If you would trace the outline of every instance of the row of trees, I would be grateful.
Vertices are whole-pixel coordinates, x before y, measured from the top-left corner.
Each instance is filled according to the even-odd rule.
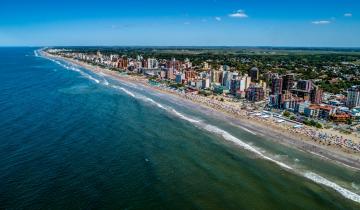
[[[301,122],[306,125],[315,127],[320,129],[324,126],[321,123],[317,122],[312,119],[310,120],[306,118]],[[283,113],[283,117],[284,116],[292,120],[296,120],[296,117],[294,115],[290,115],[292,114],[288,111],[284,111]]]

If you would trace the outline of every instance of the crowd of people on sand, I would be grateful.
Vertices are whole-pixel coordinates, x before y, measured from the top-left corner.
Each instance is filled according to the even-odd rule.
[[[225,112],[239,116],[245,117],[251,120],[261,121],[270,125],[275,126],[279,126],[279,123],[273,118],[265,118],[261,115],[255,115],[250,112],[244,110],[239,106],[235,106],[232,104],[207,97],[201,95],[188,93],[187,94],[170,89],[166,88],[166,90],[176,94],[186,99],[203,104],[212,108]],[[286,130],[294,134],[301,134],[308,137],[314,141],[321,144],[337,146],[343,148],[349,149],[355,152],[360,152],[360,143],[357,143],[350,139],[346,138],[337,135],[329,134],[320,130],[306,126],[302,126],[296,127],[292,124],[285,124],[287,123],[281,125],[284,126]],[[160,86],[161,90],[165,88]]]

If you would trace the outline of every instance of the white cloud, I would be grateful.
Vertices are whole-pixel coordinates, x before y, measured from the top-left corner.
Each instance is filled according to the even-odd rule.
[[[240,10],[237,11],[237,12],[230,14],[229,13],[229,17],[238,18],[248,18],[248,15],[244,12],[246,11]]]
[[[352,13],[345,13],[344,16],[347,17],[352,17]]]
[[[328,20],[319,20],[317,21],[313,21],[312,24],[319,25],[324,25],[329,24],[332,22]]]
[[[217,21],[221,21],[222,20],[221,17],[215,17],[216,22]]]

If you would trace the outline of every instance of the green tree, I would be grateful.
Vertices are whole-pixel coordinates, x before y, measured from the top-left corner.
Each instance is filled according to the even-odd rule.
[[[322,129],[321,128],[323,127],[321,123],[316,123],[316,128]]]
[[[283,116],[288,117],[290,116],[290,112],[286,111],[284,111]]]

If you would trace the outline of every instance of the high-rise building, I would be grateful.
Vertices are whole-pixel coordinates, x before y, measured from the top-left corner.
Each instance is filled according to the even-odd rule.
[[[223,65],[222,67],[223,71],[229,71],[230,69],[231,68],[227,65]]]
[[[211,72],[211,82],[218,83],[222,83],[222,73],[223,72],[214,70],[212,71]]]
[[[354,86],[348,89],[347,104],[347,105],[349,108],[353,108],[359,106],[360,106],[360,86]]]
[[[249,88],[251,84],[251,77],[249,77],[246,73],[243,78],[245,79],[245,90]]]
[[[167,79],[171,79],[171,80],[175,79],[175,74],[174,69],[170,68],[168,69],[167,69],[166,73],[166,77]]]
[[[121,69],[126,69],[128,66],[128,59],[127,58],[123,58],[123,57],[119,59],[117,63],[117,67]]]
[[[142,65],[143,68],[147,68],[148,67],[148,63],[147,59],[144,59],[141,61]]]
[[[225,88],[229,90],[230,88],[231,79],[233,79],[233,73],[229,71],[223,71],[222,78],[222,84]]]
[[[227,71],[223,71],[222,76],[222,83],[221,81],[222,86],[226,86],[227,81],[229,77],[229,73],[231,73]]]
[[[189,71],[185,71],[185,78],[186,80],[190,80],[195,79],[196,75],[196,72],[192,70],[187,70]]]
[[[208,70],[209,68],[209,64],[207,62],[203,62],[203,68],[204,70]]]
[[[271,94],[276,95],[278,95],[282,93],[283,85],[283,78],[279,77],[274,77],[272,78],[271,89]]]
[[[230,82],[230,92],[232,95],[236,95],[236,92],[240,90],[240,82],[241,84],[240,80],[236,79],[231,79]]]
[[[181,84],[184,82],[185,78],[185,74],[181,73],[177,73],[179,74],[176,74],[176,79],[175,77],[176,83]]]
[[[100,51],[98,49],[97,54],[97,56],[100,58],[102,58],[102,55]]]
[[[150,69],[154,69],[158,68],[158,61],[156,59],[152,58],[148,58],[147,61],[147,68]]]
[[[253,85],[249,87],[246,91],[246,98],[248,101],[255,102],[263,100],[265,95],[263,88],[259,86],[257,86]]]
[[[210,88],[210,79],[208,78],[203,78],[202,81],[202,89],[205,89]]]
[[[282,89],[285,90],[290,90],[294,85],[294,74],[287,74],[283,76],[283,82],[282,86],[283,85]]]
[[[278,95],[270,95],[269,98],[269,105],[275,108],[279,108],[281,107],[282,95],[280,94]]]
[[[310,92],[312,88],[312,81],[310,80],[299,80],[297,83],[297,89],[305,91],[309,93],[310,93]]]
[[[239,89],[242,93],[243,92],[247,89],[246,84],[246,77],[242,77],[238,80],[240,81],[240,85]]]
[[[255,67],[254,67],[250,69],[249,74],[251,78],[251,81],[255,82],[259,80],[259,69]]]
[[[185,64],[184,65],[184,66],[181,64],[183,63],[179,61],[174,58],[171,59],[171,60],[166,63],[166,67],[169,68],[173,68],[175,70],[180,70],[182,67],[183,66],[183,67],[187,68]],[[189,66],[190,64],[190,60],[188,64]]]
[[[311,103],[320,104],[322,103],[322,97],[323,93],[322,89],[317,86],[314,85],[310,93],[310,99]]]

